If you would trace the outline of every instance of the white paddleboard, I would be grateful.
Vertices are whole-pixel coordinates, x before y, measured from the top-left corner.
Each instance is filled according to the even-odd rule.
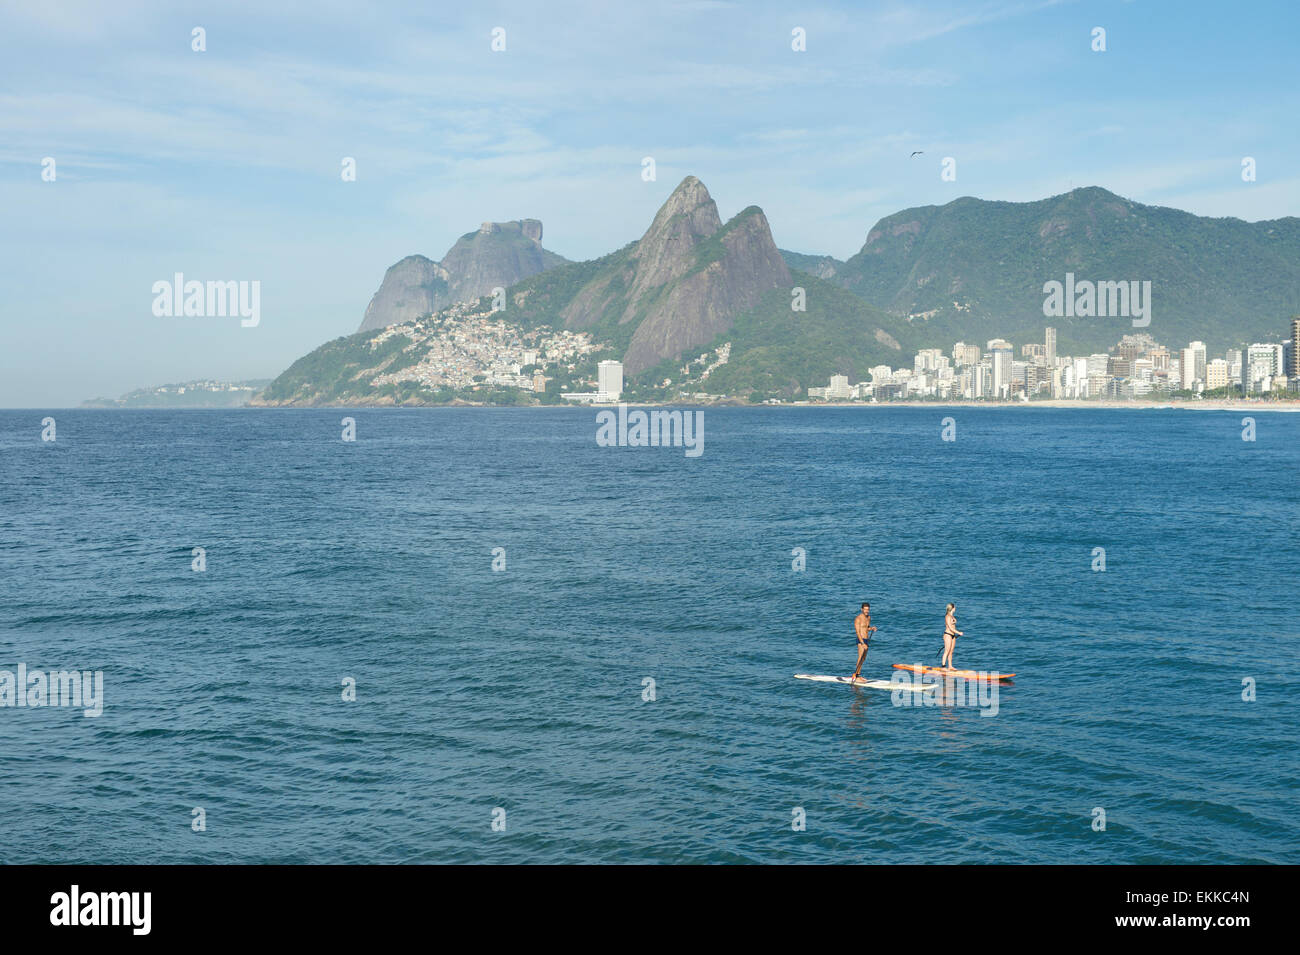
[[[821,682],[849,684],[859,687],[892,691],[896,689],[914,692],[932,691],[936,689],[936,684],[917,685],[909,681],[895,682],[888,680],[868,680],[860,677],[855,681],[846,676],[795,674],[795,678]]]

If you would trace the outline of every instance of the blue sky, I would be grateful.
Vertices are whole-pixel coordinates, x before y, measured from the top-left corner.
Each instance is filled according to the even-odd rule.
[[[1142,202],[1252,220],[1300,214],[1297,56],[1300,16],[1294,3],[991,0],[865,3],[392,3],[224,3],[36,2],[0,4],[0,407],[59,407],[137,387],[199,377],[272,377],[317,344],[354,331],[387,266],[410,253],[440,258],[457,237],[486,220],[542,218],[546,246],[573,259],[597,256],[639,237],[672,187],[687,173],[704,180],[725,218],[754,203],[765,209],[780,247],[847,258],[877,220],[901,209],[969,196],[1026,201],[1095,184]],[[255,329],[231,319],[154,317],[152,284],[178,272],[189,278],[261,281],[263,317]],[[1243,156],[1257,159],[1258,181],[1241,182]],[[643,156],[656,158],[658,181],[641,181]],[[357,159],[357,182],[339,178],[344,156]],[[957,181],[941,181],[938,163],[956,158]],[[1091,30],[1106,28],[1106,53],[1091,50]],[[807,31],[807,52],[790,50],[795,26]],[[190,50],[195,26],[206,29],[207,52]],[[41,181],[42,158],[56,159],[57,180]],[[506,30],[506,51],[490,50],[493,27]]]

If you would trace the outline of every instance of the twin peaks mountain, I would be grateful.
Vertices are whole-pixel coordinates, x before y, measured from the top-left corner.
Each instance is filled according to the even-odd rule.
[[[734,317],[754,307],[768,290],[791,287],[791,274],[773,240],[767,220],[760,209],[751,206],[724,224],[708,191],[696,177],[686,177],[664,204],[642,239],[613,256],[558,309],[562,324],[567,329],[602,331],[629,340],[622,358],[627,373],[634,375],[697,346],[708,344],[731,327]]]
[[[527,337],[566,331],[588,333],[604,356],[623,360],[628,384],[650,391],[671,380],[669,398],[682,388],[716,394],[796,396],[838,374],[867,381],[874,366],[908,364],[916,350],[1005,337],[1016,345],[1043,341],[1045,326],[1056,327],[1058,354],[1084,355],[1103,351],[1134,330],[1131,316],[1044,316],[1044,284],[1074,278],[1091,283],[1151,282],[1150,323],[1140,329],[1173,349],[1201,339],[1212,351],[1283,338],[1288,317],[1300,311],[1300,218],[1254,222],[1200,217],[1178,210],[1135,203],[1095,186],[1024,204],[964,198],[889,215],[870,230],[862,249],[848,260],[779,250],[762,210],[752,205],[724,223],[703,182],[688,176],[671,193],[641,238],[598,259],[573,263],[543,248],[539,220],[490,223],[460,238],[439,263],[415,254],[391,266],[368,308],[358,334],[326,344],[298,361],[266,390],[264,404],[425,403],[435,392],[397,373],[431,355],[427,337],[444,324],[450,304],[477,303],[497,286],[507,290],[505,308],[495,316]],[[584,390],[586,366],[546,386]],[[397,324],[413,334],[376,344],[374,331]]]
[[[894,321],[855,295],[815,276],[792,271],[774,241],[764,212],[751,205],[724,223],[704,184],[689,175],[672,192],[640,239],[601,258],[548,270],[513,286],[503,315],[526,330],[541,326],[587,333],[622,361],[628,377],[652,388],[669,380],[677,389],[707,379],[711,393],[750,396],[757,391],[791,396],[835,373],[863,380],[871,367],[898,357],[907,338],[906,323]],[[806,310],[791,309],[795,287],[801,288]],[[691,375],[682,364],[699,365]]]
[[[498,287],[504,288],[541,271],[566,263],[567,259],[541,247],[543,224],[534,218],[501,223],[485,222],[478,231],[462,235],[439,263],[420,255],[411,255],[390,267],[366,310],[359,331],[377,330],[393,324],[403,324],[456,303],[475,301]]]

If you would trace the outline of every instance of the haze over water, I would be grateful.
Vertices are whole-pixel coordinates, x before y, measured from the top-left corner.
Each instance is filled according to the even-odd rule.
[[[0,668],[104,670],[105,708],[97,719],[66,708],[0,708],[0,810],[12,862],[1299,862],[1296,577],[1300,415],[1256,413],[1258,441],[1242,441],[1241,412],[933,408],[705,409],[702,457],[671,448],[598,448],[592,409],[57,412],[57,441],[41,442],[40,412],[0,412]],[[794,672],[848,674],[855,658],[852,618],[865,598],[878,628],[863,675],[888,678],[893,662],[937,662],[945,602],[958,603],[957,666],[1017,672],[992,718],[966,706],[894,707],[889,693],[793,680]],[[339,440],[344,415],[357,418],[357,442]],[[940,441],[941,419],[956,418],[957,441]],[[343,678],[357,679],[357,703],[340,700]],[[191,571],[193,547],[206,547],[207,571]],[[190,831],[193,808],[204,807],[208,831]],[[806,571],[791,571],[792,548],[807,549]],[[792,808],[806,810],[807,832],[791,831]],[[495,806],[507,810],[506,832],[490,830]],[[1258,700],[1242,702],[1242,679],[1256,680]],[[1094,808],[1106,810],[1106,832],[1092,831]],[[506,548],[506,570],[492,572],[495,547]],[[1106,549],[1106,572],[1092,570],[1095,547]],[[642,701],[644,678],[654,678],[657,700]]]

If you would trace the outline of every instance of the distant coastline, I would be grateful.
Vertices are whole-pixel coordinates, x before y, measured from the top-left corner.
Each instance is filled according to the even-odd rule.
[[[117,398],[93,398],[82,402],[80,408],[99,408],[121,410],[162,409],[225,409],[245,406],[265,389],[271,380],[263,379],[239,381],[228,381],[212,379],[198,379],[190,381],[136,389]]]

